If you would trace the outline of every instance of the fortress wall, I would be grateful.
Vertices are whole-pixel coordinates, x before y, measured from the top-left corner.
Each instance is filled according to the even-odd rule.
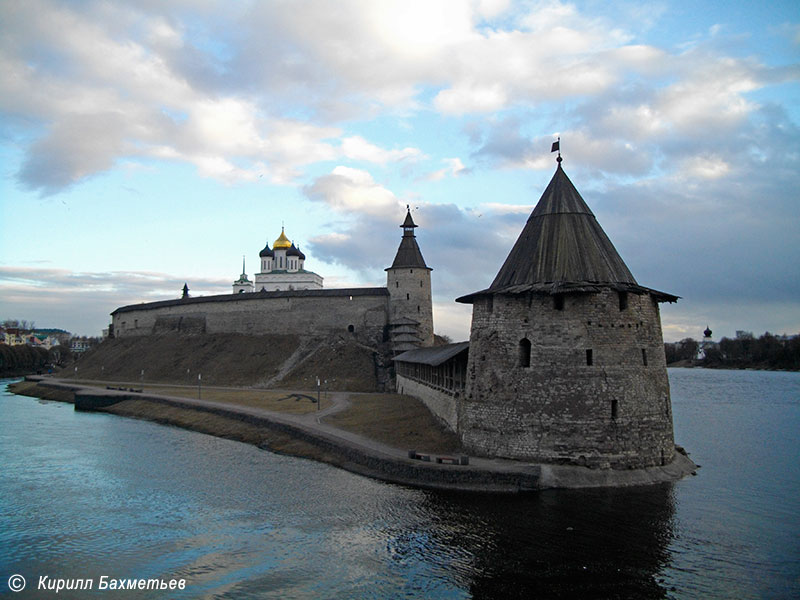
[[[649,295],[628,294],[626,307],[620,310],[619,295],[611,290],[598,293],[565,296],[563,310],[556,310],[552,296],[498,296],[475,299],[466,392],[459,413],[460,436],[467,447],[482,454],[541,461],[605,467],[630,468],[658,465],[672,461],[674,449],[671,408],[658,305]],[[530,341],[530,366],[522,366],[520,342],[523,338]],[[591,350],[591,364],[587,364],[587,350]]]
[[[346,332],[352,327],[352,334],[361,341],[372,344],[382,341],[387,317],[388,296],[384,294],[334,295],[283,295],[271,297],[255,293],[251,297],[217,302],[204,298],[202,302],[189,301],[145,304],[113,314],[114,336],[145,335],[167,331],[178,331],[216,333],[325,335],[329,333]]]
[[[457,431],[457,422],[458,418],[457,409],[457,399],[452,395],[435,389],[422,383],[398,374],[396,377],[398,393],[412,396],[420,399],[435,416],[443,422],[447,427],[453,431]]]

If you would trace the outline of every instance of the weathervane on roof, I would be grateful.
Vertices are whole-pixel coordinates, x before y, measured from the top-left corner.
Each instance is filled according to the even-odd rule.
[[[558,152],[557,159],[556,159],[559,164],[563,161],[562,160],[560,152],[560,136],[559,136],[556,141],[552,143],[551,152]]]

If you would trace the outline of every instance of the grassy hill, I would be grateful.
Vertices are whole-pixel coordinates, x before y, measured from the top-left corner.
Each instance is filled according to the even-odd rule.
[[[161,335],[129,337],[107,340],[81,357],[75,364],[77,372],[71,367],[59,375],[90,379],[135,382],[157,382],[196,385],[201,373],[203,386],[248,386],[297,389],[312,389],[316,387],[316,377],[328,381],[328,390],[375,391],[380,389],[380,357],[375,350],[361,345],[348,336],[309,339],[294,335],[205,334],[189,335],[170,333]]]

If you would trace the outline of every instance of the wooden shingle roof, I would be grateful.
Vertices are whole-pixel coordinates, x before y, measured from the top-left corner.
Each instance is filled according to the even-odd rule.
[[[679,297],[639,286],[592,212],[566,174],[559,163],[555,173],[534,209],[506,260],[489,288],[458,298],[458,302],[471,303],[476,296],[490,294],[543,293],[547,294],[592,292],[607,288],[638,293],[651,293],[660,301],[675,301]]]
[[[407,213],[404,223],[400,226],[405,230],[392,265],[387,270],[397,268],[421,268],[431,270],[426,264],[414,234],[414,228],[418,227],[414,222],[409,210]]]
[[[438,346],[418,348],[404,352],[393,359],[396,362],[403,362],[424,364],[432,366],[438,366],[469,348],[469,341]]]

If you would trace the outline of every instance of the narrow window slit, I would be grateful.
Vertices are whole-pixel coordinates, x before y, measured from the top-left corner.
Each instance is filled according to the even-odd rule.
[[[531,349],[531,342],[527,338],[523,338],[519,343],[519,366],[525,368],[530,367]]]

